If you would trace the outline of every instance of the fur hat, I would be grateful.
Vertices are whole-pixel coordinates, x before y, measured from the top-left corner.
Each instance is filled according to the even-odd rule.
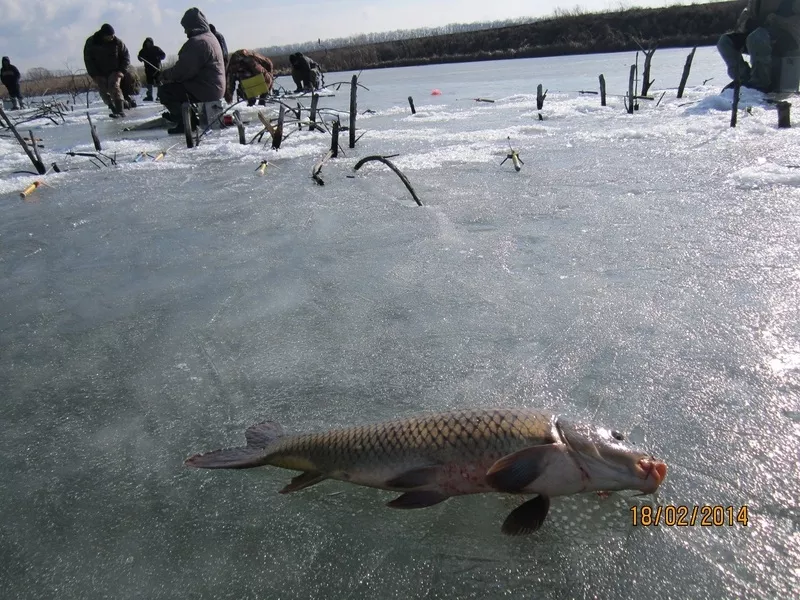
[[[115,34],[115,30],[110,24],[106,23],[101,26],[100,30],[99,30],[102,35],[107,36],[114,36]]]

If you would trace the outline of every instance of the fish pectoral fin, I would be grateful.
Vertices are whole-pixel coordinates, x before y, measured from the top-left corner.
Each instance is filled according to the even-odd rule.
[[[546,517],[549,509],[550,502],[549,497],[540,495],[532,499],[525,502],[510,513],[504,522],[501,529],[502,533],[509,535],[524,535],[532,533],[536,531],[540,528]]]
[[[280,425],[271,421],[267,421],[252,426],[247,429],[245,433],[246,441],[248,447],[257,448],[266,448],[270,443],[284,435],[283,431]]]
[[[407,471],[385,482],[387,487],[402,490],[406,489],[411,490],[429,485],[435,484],[441,466],[428,466]]]
[[[298,491],[316,484],[328,478],[328,476],[320,472],[313,471],[309,471],[295,477],[283,488],[278,493],[284,494]]]
[[[556,449],[556,444],[545,444],[527,448],[501,458],[490,467],[486,475],[487,482],[498,491],[512,493],[520,492],[543,473],[549,458]]]
[[[449,496],[441,492],[427,490],[425,491],[415,491],[407,492],[395,499],[387,503],[387,507],[399,509],[414,509],[423,508],[435,505],[446,500]]]

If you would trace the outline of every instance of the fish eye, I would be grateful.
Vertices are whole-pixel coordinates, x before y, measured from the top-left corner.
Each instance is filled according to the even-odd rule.
[[[620,432],[615,430],[611,432],[611,436],[616,440],[621,441],[625,441],[625,436]]]

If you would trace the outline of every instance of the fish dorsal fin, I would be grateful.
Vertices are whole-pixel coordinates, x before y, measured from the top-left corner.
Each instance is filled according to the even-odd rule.
[[[293,478],[279,493],[284,494],[294,492],[309,487],[327,479],[327,475],[316,471],[307,471]]]
[[[487,482],[498,491],[512,493],[520,492],[542,474],[552,453],[556,448],[556,444],[544,444],[527,448],[501,458],[491,466],[486,475]]]
[[[265,448],[273,441],[283,436],[283,431],[280,425],[272,421],[268,421],[251,426],[245,432],[247,447],[252,448]]]
[[[504,522],[501,529],[504,534],[511,535],[524,535],[532,533],[540,528],[548,513],[550,502],[548,497],[540,495],[525,502],[510,513]]]

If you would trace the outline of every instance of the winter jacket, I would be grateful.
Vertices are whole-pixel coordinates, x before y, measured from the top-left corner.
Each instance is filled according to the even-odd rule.
[[[161,62],[167,57],[162,49],[154,44],[153,38],[146,38],[142,47],[137,56],[138,60],[144,63],[144,68],[147,81],[153,83],[156,74],[161,66]]]
[[[273,70],[273,64],[270,59],[252,51],[241,49],[231,54],[227,69],[227,83],[225,97],[226,101],[231,102],[236,82],[260,74],[264,75],[265,80],[269,89],[271,89],[273,80],[272,76]]]
[[[189,38],[179,51],[177,63],[172,67],[162,72],[162,81],[167,82],[177,82],[182,84],[187,91],[196,101],[203,102],[218,100],[223,97],[226,84],[224,70],[224,62],[221,48],[216,38],[210,31],[207,20],[201,11],[196,8],[190,8],[184,15],[181,22]]]
[[[91,77],[107,76],[116,71],[125,73],[130,64],[130,56],[127,47],[119,38],[115,37],[109,42],[104,42],[102,34],[98,31],[87,39],[84,48],[84,59],[87,72]]]
[[[213,34],[216,38],[220,45],[222,52],[224,61],[227,66],[229,59],[229,53],[227,45],[225,39],[223,35],[217,31],[213,32]]]
[[[21,76],[19,70],[11,64],[8,57],[2,57],[2,67],[0,70],[0,80],[4,86],[8,88],[10,95],[15,97],[19,95],[19,83]],[[16,91],[16,94],[11,93],[13,89]]]
[[[749,33],[758,27],[765,27],[769,32],[774,42],[773,52],[780,55],[800,49],[800,0],[749,0],[748,4],[741,14],[737,23],[737,31]]]

